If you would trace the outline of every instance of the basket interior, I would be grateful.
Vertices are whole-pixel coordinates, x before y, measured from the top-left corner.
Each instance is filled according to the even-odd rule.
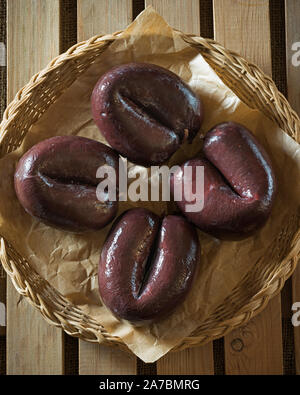
[[[280,291],[285,281],[292,273],[297,263],[298,255],[291,255],[294,245],[299,239],[299,214],[293,212],[266,255],[252,266],[252,270],[247,273],[242,281],[229,296],[190,337],[176,348],[176,350],[189,346],[201,344],[214,338],[222,336],[231,328],[245,322],[264,307],[268,299]],[[100,36],[86,42],[78,44],[51,62],[51,66],[34,76],[29,83],[17,95],[15,100],[8,106],[1,125],[0,144],[0,158],[15,150],[21,145],[28,130],[78,77],[85,72],[104,50],[113,42],[111,36],[106,39]],[[184,40],[198,50],[227,86],[244,102],[250,107],[257,109],[273,120],[287,133],[298,142],[300,137],[300,122],[298,116],[290,107],[287,101],[278,91],[273,81],[262,73],[256,66],[248,63],[238,55],[228,51],[214,41],[192,36],[183,35]],[[27,296],[34,305],[39,308],[47,320],[56,326],[62,326],[67,333],[89,341],[100,342],[104,341],[126,348],[122,340],[109,334],[101,325],[72,304],[31,268],[29,263],[20,256],[9,242],[2,240],[1,257],[5,267],[19,292]],[[273,264],[268,266],[266,270],[267,261]]]

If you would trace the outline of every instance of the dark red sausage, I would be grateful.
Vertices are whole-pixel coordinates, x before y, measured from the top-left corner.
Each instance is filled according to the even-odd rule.
[[[152,64],[140,63],[131,63],[116,67],[109,71],[100,78],[93,91],[92,98],[92,111],[95,122],[106,139],[111,146],[134,163],[145,165],[159,164],[167,160],[179,147],[186,138],[191,141],[199,130],[202,122],[203,114],[201,101],[185,83],[175,74],[161,67]]]
[[[171,215],[166,217],[161,221],[158,216],[146,209],[137,208],[127,211],[117,219],[104,245],[101,255],[98,274],[100,295],[104,304],[119,318],[134,322],[149,322],[163,317],[173,311],[176,306],[183,301],[192,283],[196,268],[200,250],[197,234],[193,226],[180,216]]]
[[[96,197],[96,187],[101,180],[95,177],[98,167],[106,164],[112,166],[118,176],[118,156],[111,148],[91,139],[73,136],[58,136],[43,141],[33,146],[20,160],[17,166],[14,178],[16,194],[21,204],[29,214],[50,225],[66,230],[76,232],[83,232],[89,230],[98,230],[113,220],[117,210],[117,202],[111,202],[107,199],[101,203]]]
[[[227,122],[216,126],[206,134],[203,148],[204,158],[198,158],[188,161],[182,165],[181,170],[188,166],[193,167],[193,187],[195,191],[195,166],[204,166],[204,206],[202,211],[191,213],[186,212],[185,206],[188,202],[183,199],[177,203],[188,219],[204,231],[221,238],[238,238],[250,235],[265,223],[270,214],[275,196],[276,186],[275,178],[270,159],[265,151],[249,130],[243,126],[232,122]],[[172,177],[171,184],[173,191],[175,184],[184,178],[184,172],[177,172],[177,176]]]

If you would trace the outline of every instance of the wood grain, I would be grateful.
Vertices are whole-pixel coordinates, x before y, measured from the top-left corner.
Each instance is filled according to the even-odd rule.
[[[250,321],[247,325],[235,330],[225,337],[225,371],[227,375],[237,374],[256,375],[260,374],[269,375],[274,375],[283,374],[282,347],[281,316],[280,296],[276,296],[269,303],[264,311]]]
[[[78,18],[78,41],[84,40],[101,33],[111,33],[124,28],[132,21],[132,6],[131,1],[125,0],[117,0],[113,1],[101,0],[78,0],[77,6]],[[79,341],[79,374],[136,374],[136,358],[126,353],[115,348],[92,344],[83,341]]]
[[[211,343],[202,347],[191,348],[180,352],[173,352],[166,355],[157,362],[157,374],[214,374],[213,355],[213,350],[212,343]],[[152,5],[160,15],[162,15],[171,26],[187,33],[200,34],[200,2],[197,0],[146,0],[145,3],[146,6]]]
[[[77,6],[78,20],[77,24],[78,30],[78,39],[79,41],[90,38],[95,35],[112,33],[126,27],[132,20],[132,0],[115,0],[111,1],[107,0],[77,0]]]
[[[7,90],[8,102],[12,100],[17,90],[27,83],[31,76],[45,66],[51,59],[59,54],[59,0],[8,0],[7,5]],[[63,340],[62,331],[50,325],[44,320],[39,312],[17,293],[11,282],[7,280],[7,374],[63,374]]]
[[[151,5],[160,15],[164,17],[167,22],[174,28],[188,33],[200,34],[200,0],[145,0],[145,6]]]
[[[255,63],[270,76],[272,71],[271,58],[271,52],[269,6],[268,0],[253,0],[249,1],[233,0],[214,0],[213,4],[214,18],[214,24],[215,40],[221,43],[227,48],[243,55],[250,61]]]
[[[173,352],[169,353],[159,360],[157,362],[157,374],[168,375],[213,375],[214,373],[213,350],[212,343],[209,343],[203,346],[190,348],[179,352]]]
[[[300,72],[300,56],[300,31],[299,27],[300,15],[300,0],[286,0],[285,3],[286,27],[286,48],[287,70],[288,99],[293,108],[297,111],[297,112],[300,117],[300,78],[299,80]],[[300,265],[298,265],[292,277],[292,295],[293,303],[300,302]],[[294,345],[295,353],[296,371],[299,376],[300,372],[300,326],[294,328]]]
[[[299,26],[300,18],[300,2],[297,0],[286,0],[285,4],[286,12],[286,42],[287,75],[288,97],[289,101],[293,107],[298,113],[300,116],[300,81],[299,83],[300,67],[299,63],[300,61],[300,30]],[[298,66],[293,65],[297,59]]]
[[[112,347],[80,341],[79,346],[79,374],[84,375],[92,375],[96,374],[103,375],[123,375],[136,374],[136,365],[137,361],[134,355],[120,350],[116,347]]]
[[[280,294],[271,300],[266,309],[247,325],[230,333],[225,339],[225,366],[226,374],[283,374],[281,315],[281,309]],[[268,0],[239,1],[233,0],[214,0],[214,21],[215,39],[226,47],[237,52],[263,69],[267,74],[271,75],[272,66],[271,59],[271,49],[269,15],[269,4]]]

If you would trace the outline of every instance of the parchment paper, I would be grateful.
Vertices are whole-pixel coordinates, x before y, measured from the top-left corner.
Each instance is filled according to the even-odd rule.
[[[0,232],[14,247],[18,252],[28,260],[34,269],[71,302],[98,321],[113,335],[121,337],[131,350],[146,363],[156,361],[200,325],[225,299],[251,268],[265,253],[291,213],[295,213],[299,207],[300,187],[300,146],[262,114],[249,108],[224,84],[196,50],[190,47],[152,8],[148,8],[101,54],[98,59],[49,109],[36,124],[32,126],[20,149],[8,155],[0,161]],[[170,160],[170,165],[194,156],[201,148],[201,136],[218,122],[233,120],[244,124],[254,133],[270,155],[278,178],[279,191],[271,217],[265,227],[250,238],[237,242],[222,242],[198,231],[202,249],[202,255],[194,285],[186,300],[171,316],[152,325],[138,328],[124,322],[120,322],[102,305],[98,294],[97,267],[102,245],[110,226],[100,231],[83,235],[76,235],[58,230],[45,225],[27,215],[16,198],[13,186],[13,175],[17,161],[33,144],[55,135],[81,135],[104,142],[103,138],[92,120],[90,104],[90,98],[93,87],[102,74],[113,66],[133,61],[143,61],[157,64],[173,71],[186,81],[204,102],[205,118],[201,131],[192,144],[183,146]],[[160,214],[170,209],[165,202],[120,202],[119,214],[130,207],[139,206],[147,207]],[[147,169],[130,164],[132,174],[141,171],[147,178]]]

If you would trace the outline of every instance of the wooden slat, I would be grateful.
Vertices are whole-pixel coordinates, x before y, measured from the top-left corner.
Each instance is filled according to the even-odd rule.
[[[168,354],[157,362],[157,374],[214,374],[213,357],[213,350],[212,343],[211,343],[202,347],[198,347],[185,350],[181,352]],[[199,0],[145,0],[145,6],[152,5],[160,15],[162,15],[171,26],[187,33],[200,34],[200,4]]]
[[[131,0],[116,0],[112,1],[104,0],[78,0],[77,4],[78,16],[78,41],[84,40],[101,33],[111,33],[124,28],[132,21],[132,4]],[[136,374],[136,358],[116,348],[102,346],[88,343],[83,341],[79,341],[79,374]]]
[[[185,32],[185,33],[189,33],[200,34],[200,0],[145,0],[145,5],[147,6],[152,5],[159,14],[165,18],[165,19],[172,27]]]
[[[226,374],[243,374],[252,375],[265,374],[269,375],[276,374],[283,374],[282,347],[281,312],[280,298],[279,296],[272,299],[264,311],[254,318],[246,325],[235,330],[225,337],[225,370]]]
[[[214,0],[213,4],[214,20],[214,27],[215,39],[227,48],[235,51],[246,57],[250,61],[254,62],[268,74],[271,75],[272,70],[271,59],[269,4],[268,0],[234,1],[236,0]]]
[[[27,83],[31,76],[47,64],[51,59],[59,54],[59,0],[7,0],[7,62],[8,70],[7,83],[8,101],[12,100],[17,90]],[[7,374],[63,374],[63,340],[62,331],[48,324],[42,317],[39,312],[24,299],[18,295],[10,280],[7,284]]]
[[[300,64],[298,64],[300,60],[300,31],[299,27],[300,17],[300,0],[286,0],[285,3],[286,25],[286,44],[287,74],[288,96],[289,101],[292,106],[297,112],[300,117]],[[300,302],[300,265],[297,266],[292,278],[292,293],[293,303]],[[300,372],[300,326],[294,328],[294,345],[295,353],[296,371],[299,376]]]
[[[213,375],[214,373],[213,350],[212,343],[209,343],[201,347],[197,347],[189,348],[179,352],[173,352],[169,353],[161,359],[157,361],[157,374],[166,375]]]
[[[136,374],[136,357],[132,354],[121,351],[115,347],[104,346],[80,341],[79,344],[79,374],[86,375],[93,375],[97,374],[102,375],[121,375]]]
[[[300,59],[300,30],[299,26],[300,20],[300,4],[299,0],[286,0],[285,4],[286,12],[286,33],[287,65],[287,75],[288,97],[289,101],[293,107],[298,113],[300,116],[300,83],[299,79],[300,71],[300,67],[299,63]]]
[[[236,330],[225,337],[225,370],[227,374],[283,374],[281,318],[281,309],[280,294],[272,299],[265,310],[244,327]],[[249,60],[255,63],[271,76],[272,71],[269,14],[269,0],[238,1],[234,0],[214,0],[214,23],[215,39],[226,47],[239,53]]]
[[[98,34],[106,34],[115,32],[124,28],[132,21],[132,0],[116,0],[112,1],[106,0],[78,0],[77,13],[78,11],[78,40],[84,40]]]

